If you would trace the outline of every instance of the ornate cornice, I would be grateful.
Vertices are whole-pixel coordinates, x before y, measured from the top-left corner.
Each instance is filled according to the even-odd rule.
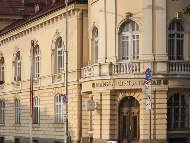
[[[40,19],[36,20],[38,21],[38,23],[35,21],[26,24],[16,28],[15,29],[8,32],[0,36],[0,42],[0,46],[3,46],[8,43],[16,41],[18,39],[22,38],[35,32],[38,30],[42,30],[43,29],[48,27],[46,26],[50,26],[61,21],[65,21],[63,20],[65,17],[65,13],[61,13],[63,12],[59,10],[56,12],[54,12],[54,15],[50,14],[40,18]],[[68,22],[71,19],[76,18],[80,16],[81,16],[81,9],[77,8],[76,8],[72,5],[71,5],[68,10]]]

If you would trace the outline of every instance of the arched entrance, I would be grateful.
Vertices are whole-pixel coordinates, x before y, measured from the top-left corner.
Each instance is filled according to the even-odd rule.
[[[122,143],[137,143],[139,142],[140,124],[139,126],[140,120],[140,105],[138,101],[138,100],[131,96],[127,96],[129,97],[125,97],[120,103],[119,108],[119,142]]]

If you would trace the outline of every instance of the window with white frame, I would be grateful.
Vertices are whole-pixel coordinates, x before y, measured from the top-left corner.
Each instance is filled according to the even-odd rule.
[[[5,123],[5,103],[2,99],[0,102],[0,123],[3,124]]]
[[[15,122],[16,124],[20,124],[21,122],[21,104],[19,99],[16,99],[15,102]]]
[[[139,58],[139,28],[138,24],[133,21],[127,23],[125,23],[121,29],[120,36],[120,54],[121,60],[130,60],[128,61],[134,60],[138,60]]]
[[[2,57],[0,61],[0,77],[1,79],[0,80],[3,81],[4,81],[4,58]]]
[[[16,59],[15,66],[15,75],[14,80],[17,81],[21,81],[21,57],[20,52],[17,52],[16,57],[15,61]]]
[[[55,106],[56,114],[56,123],[62,123],[63,121],[63,107],[62,98],[61,94],[57,94],[55,97],[56,104],[55,102],[55,104],[56,108]]]
[[[41,77],[40,76],[40,72],[41,68],[40,70],[41,66],[41,63],[40,50],[39,46],[36,46],[34,52],[35,57],[34,55],[35,69],[35,78]]]
[[[98,30],[97,28],[94,34],[94,63],[97,63],[98,61]]]
[[[167,103],[167,126],[168,130],[184,130],[188,129],[188,121],[189,117],[188,104],[186,100],[184,95],[177,93],[173,95],[169,98],[169,99]]]
[[[59,39],[57,46],[57,72],[59,73],[63,71],[64,69],[64,52],[62,39],[63,38]]]
[[[179,21],[175,20],[171,22],[168,29],[169,30],[168,45],[168,56],[169,60],[184,60],[184,28],[183,26]]]
[[[41,98],[38,97],[34,98],[34,119],[33,123],[38,124],[40,123],[40,99]]]

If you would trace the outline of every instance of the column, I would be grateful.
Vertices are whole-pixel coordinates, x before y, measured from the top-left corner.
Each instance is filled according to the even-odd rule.
[[[105,58],[106,54],[106,32],[105,19],[106,21],[105,15],[106,11],[105,6],[106,1],[104,0],[99,0],[99,26],[98,33],[99,39],[98,43],[99,41],[98,46],[98,62],[103,63],[101,62],[105,62],[106,56]]]
[[[116,7],[115,9],[116,5],[116,1],[114,0],[106,0],[106,31],[107,35],[106,36],[107,44],[106,49],[107,53],[107,57],[106,62],[115,62],[116,60],[116,50],[115,46],[116,47],[115,43],[116,37]]]
[[[153,34],[152,25],[152,0],[142,0],[142,26],[143,24],[142,29],[142,44],[141,55],[140,59],[143,60],[145,60],[144,65],[144,71],[147,67],[151,68],[152,66],[151,62],[154,60],[152,46],[152,32]]]
[[[166,24],[167,26],[166,19],[166,0],[156,0],[155,4],[154,5],[154,13],[155,11],[154,21],[155,25],[154,23],[155,35],[154,33],[155,41],[155,50],[156,54],[155,59],[157,62],[157,72],[160,73],[166,73],[167,71],[167,63],[168,57],[166,51],[167,44],[166,40],[167,30]]]

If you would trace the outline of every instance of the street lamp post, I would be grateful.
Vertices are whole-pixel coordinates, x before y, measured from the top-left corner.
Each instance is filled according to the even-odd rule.
[[[66,37],[65,38],[65,93],[67,97],[68,95],[68,49],[67,51],[68,47],[68,0],[65,0],[66,8],[66,12],[65,27],[66,36],[65,34]],[[68,135],[67,137],[68,131],[68,103],[66,103],[66,111],[64,117],[64,128],[65,134],[64,143],[67,143]]]

